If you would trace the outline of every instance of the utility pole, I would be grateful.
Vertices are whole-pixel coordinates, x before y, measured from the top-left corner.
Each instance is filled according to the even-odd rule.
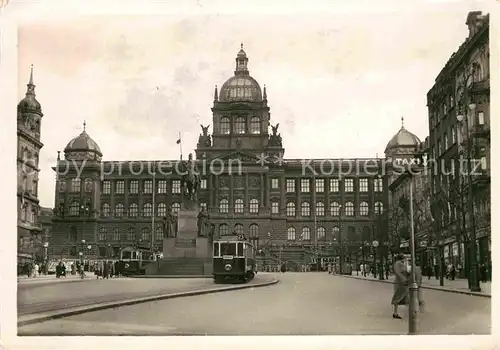
[[[413,176],[410,170],[409,177],[410,175],[410,187],[409,191],[410,201],[410,225],[411,263],[411,284],[409,289],[410,291],[409,318],[409,334],[413,335],[418,332],[419,313],[418,306],[418,286],[416,282],[416,277],[415,270],[416,266],[415,247],[414,217],[413,208]]]
[[[150,246],[151,252],[155,253],[154,252],[155,232],[155,217],[156,213],[155,194],[156,191],[155,186],[155,173],[156,169],[154,169],[154,171],[152,175],[152,221],[151,223],[152,227],[151,234],[151,241]]]

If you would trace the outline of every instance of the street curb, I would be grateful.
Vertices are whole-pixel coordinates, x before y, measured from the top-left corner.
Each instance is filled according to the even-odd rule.
[[[55,283],[53,284],[62,283],[77,282],[81,282],[86,280],[90,280],[94,279],[93,277],[89,276],[83,279],[79,278],[61,279],[42,279],[34,280],[36,279],[30,280],[18,280],[17,283],[19,285],[31,285],[46,284],[50,284]]]
[[[487,298],[491,298],[491,295],[475,292],[462,290],[458,290],[449,288],[443,288],[431,286],[421,285],[421,287],[419,288],[425,289],[441,291],[459,294],[463,294],[468,295],[482,297]],[[394,282],[386,280],[373,279],[367,279],[354,276],[340,275],[334,275],[337,276],[354,279],[372,282],[387,283],[394,284]]]
[[[213,275],[136,275],[132,276],[128,276],[128,278],[175,278],[213,278]]]
[[[275,278],[273,280],[254,284],[235,285],[227,287],[206,289],[173,293],[164,294],[153,296],[131,299],[127,300],[115,301],[91,305],[76,307],[72,309],[39,314],[27,315],[21,317],[21,320],[18,319],[18,328],[23,326],[76,315],[91,312],[120,307],[161,300],[200,295],[246,289],[263,287],[273,285],[279,283],[279,279]]]

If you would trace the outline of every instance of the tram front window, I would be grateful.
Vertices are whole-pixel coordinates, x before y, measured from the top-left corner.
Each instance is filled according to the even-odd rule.
[[[221,255],[228,255],[235,256],[236,254],[236,244],[234,243],[221,243]]]

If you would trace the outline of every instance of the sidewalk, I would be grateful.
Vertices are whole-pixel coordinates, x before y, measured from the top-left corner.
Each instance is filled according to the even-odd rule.
[[[55,274],[51,274],[53,275],[41,275],[36,277],[18,276],[17,278],[17,282],[20,283],[36,283],[59,282],[79,280],[81,279],[79,275],[67,275],[66,277],[62,277],[58,279]],[[86,273],[85,279],[90,279],[96,277],[94,275],[90,273]]]
[[[444,286],[439,286],[439,280],[437,280],[432,276],[430,280],[423,276],[422,283],[422,288],[425,289],[440,290],[450,292],[472,295],[486,297],[491,297],[491,282],[480,283],[481,288],[481,292],[471,292],[468,288],[468,283],[467,279],[444,280]],[[350,278],[362,279],[386,283],[393,283],[394,276],[389,276],[389,280],[379,280],[377,276],[376,280],[372,275],[368,275],[364,278],[360,272],[358,277],[354,271],[351,276],[344,275],[345,277]]]

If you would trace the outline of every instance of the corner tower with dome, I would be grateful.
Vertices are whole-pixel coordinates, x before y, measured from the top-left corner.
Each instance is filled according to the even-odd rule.
[[[205,164],[224,165],[216,172],[202,172],[198,196],[199,206],[207,209],[216,236],[233,232],[245,234],[263,253],[260,264],[264,268],[277,265],[280,259],[288,261],[290,268],[299,269],[302,264],[332,260],[350,262],[373,261],[375,256],[387,256],[387,245],[381,244],[377,251],[368,245],[375,240],[386,242],[387,227],[380,223],[380,217],[388,209],[389,193],[383,158],[341,159],[300,159],[284,158],[284,137],[280,134],[279,124],[272,122],[266,86],[262,86],[250,75],[249,58],[242,46],[236,56],[234,72],[220,88],[215,86],[211,120],[204,124],[195,151],[199,167]],[[73,169],[60,174],[56,184],[54,222],[52,238],[56,255],[68,259],[77,259],[81,251],[89,260],[102,259],[117,259],[121,248],[138,244],[152,246],[162,251],[165,232],[165,218],[170,210],[175,214],[181,209],[181,177],[173,171],[170,175],[164,164],[175,164],[175,160],[117,162],[103,159],[103,152],[85,130],[69,142],[64,150],[64,159],[58,159],[59,169]],[[406,147],[405,131],[400,131],[397,137],[388,144],[388,151],[392,152]],[[86,165],[80,173],[71,166],[85,161]],[[137,169],[142,165],[142,169],[156,169],[155,178],[148,170],[138,174]],[[235,160],[241,165],[241,169],[234,169]],[[167,269],[161,273],[176,273]],[[227,165],[232,162],[232,172]],[[208,123],[214,127],[209,131]]]
[[[44,257],[37,257],[35,252],[39,251],[42,244],[42,228],[38,220],[40,209],[38,194],[39,157],[43,144],[41,141],[41,127],[43,115],[41,105],[36,98],[32,66],[25,96],[18,104],[17,109],[17,191],[18,204],[17,207],[18,217],[17,224],[18,240],[18,264],[22,265],[37,258],[42,259]]]

